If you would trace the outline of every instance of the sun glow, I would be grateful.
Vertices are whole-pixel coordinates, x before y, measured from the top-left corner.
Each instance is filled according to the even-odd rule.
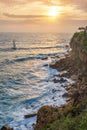
[[[48,15],[48,16],[52,17],[56,17],[59,16],[60,12],[59,10],[61,10],[56,6],[52,6],[49,8]]]

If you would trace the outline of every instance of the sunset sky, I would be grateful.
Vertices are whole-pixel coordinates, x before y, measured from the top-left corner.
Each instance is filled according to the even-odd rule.
[[[87,0],[0,0],[0,32],[69,32],[73,31],[74,32],[80,26],[86,26],[87,24]]]

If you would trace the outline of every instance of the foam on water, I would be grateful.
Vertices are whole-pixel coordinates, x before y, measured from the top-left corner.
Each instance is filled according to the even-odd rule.
[[[66,103],[66,99],[61,96],[66,92],[66,91],[63,86],[72,82],[71,81],[70,79],[65,79],[68,80],[64,83],[54,83],[53,80],[54,75],[58,75],[60,73],[56,70],[51,68],[47,65],[53,61],[59,60],[54,56],[62,58],[61,57],[66,53],[66,46],[68,43],[70,36],[71,35],[63,34],[35,34],[37,33],[32,34],[28,34],[4,33],[0,33],[0,127],[5,124],[6,124],[12,127],[16,130],[31,130],[33,129],[32,124],[36,122],[36,116],[28,119],[24,119],[24,115],[25,115],[29,113],[36,113],[41,106],[45,105],[60,106]],[[11,49],[12,45],[12,40],[15,39],[16,41],[17,46],[17,50],[13,50]],[[54,88],[55,92],[52,92]],[[59,77],[55,77],[56,79]]]

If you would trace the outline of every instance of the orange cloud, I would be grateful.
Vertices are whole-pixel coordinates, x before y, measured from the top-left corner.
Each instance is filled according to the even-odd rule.
[[[60,4],[63,5],[68,5],[73,6],[77,8],[82,10],[87,11],[87,0],[82,0],[84,1],[80,0],[60,0]]]
[[[27,4],[36,2],[43,3],[41,4],[49,6],[52,5],[56,5],[61,6],[59,5],[65,6],[70,5],[71,6],[75,6],[77,8],[81,9],[85,11],[87,11],[87,0],[81,1],[83,0],[0,0],[0,3],[2,3],[6,5],[15,5],[15,4],[20,6],[20,4]]]
[[[26,3],[26,0],[0,0],[0,4],[1,3],[5,5],[13,5],[22,4]]]
[[[41,15],[18,15],[6,13],[3,13],[4,16],[11,18],[45,18],[49,16]]]

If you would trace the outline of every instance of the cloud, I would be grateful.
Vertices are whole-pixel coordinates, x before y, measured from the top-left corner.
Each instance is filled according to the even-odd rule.
[[[41,23],[44,21],[42,19],[48,18],[48,16],[42,15],[19,15],[7,13],[3,13],[3,16],[5,16],[5,19],[0,19],[0,24],[8,24],[6,25],[11,24],[17,24],[15,25],[19,24],[17,25],[22,24],[36,24]],[[7,18],[6,19],[6,17],[7,17]]]
[[[39,1],[40,3],[40,1],[44,4],[49,5],[53,5],[64,6],[68,6],[68,5],[72,7],[73,6],[77,8],[82,10],[87,11],[87,0],[82,0],[84,1],[80,0],[41,0],[43,1],[39,0],[32,0],[35,1]]]
[[[47,13],[44,13],[48,11],[46,7],[48,7],[52,5],[58,6],[62,6],[60,13],[61,13],[61,17],[60,17],[61,19],[58,18],[58,21],[62,19],[75,20],[86,20],[87,18],[87,0],[81,1],[83,0],[0,0],[0,3],[2,3],[6,5],[7,5],[8,8],[5,9],[5,13],[3,13],[4,11],[3,6],[1,12],[2,17],[6,18],[4,19],[10,18],[10,20],[19,20],[23,22],[23,20],[26,20],[32,22],[30,21],[36,22],[44,20],[42,21],[49,22],[49,20],[47,21],[47,19],[45,19],[49,16],[43,15],[41,14],[45,14]],[[11,5],[17,5],[14,9],[13,6],[9,7],[9,3]],[[23,5],[20,5],[21,4]]]
[[[41,2],[40,0],[0,0],[0,4],[1,3],[8,6],[9,5],[16,5],[25,4],[37,2],[43,3],[42,2],[46,2],[47,0],[46,1],[44,0]]]
[[[67,5],[72,6],[73,6],[77,8],[82,10],[87,11],[87,0],[82,0],[84,1],[80,0],[0,0],[0,3],[2,3],[6,5],[19,5],[20,6],[22,4],[38,3],[40,3],[40,4],[49,6],[53,5],[57,5],[60,6],[58,5],[63,6],[69,6]]]
[[[30,24],[34,24],[39,21],[37,19],[33,21],[34,20],[30,19],[28,20],[0,20],[0,25],[19,25]]]
[[[4,16],[11,18],[44,18],[48,16],[42,15],[18,15],[6,13],[3,13]]]
[[[60,1],[61,6],[62,5],[66,5],[64,6],[69,5],[70,5],[82,10],[87,11],[87,0],[81,1],[83,0],[64,0]]]
[[[11,5],[24,4],[25,2],[25,0],[0,0],[0,4],[1,3],[5,5]]]

